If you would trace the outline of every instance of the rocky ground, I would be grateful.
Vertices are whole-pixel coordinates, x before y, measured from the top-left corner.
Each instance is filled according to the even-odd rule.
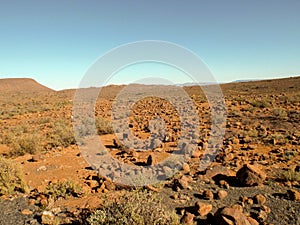
[[[229,84],[222,85],[226,107],[226,132],[221,146],[212,146],[217,155],[205,170],[200,166],[202,161],[207,161],[214,152],[206,152],[210,147],[211,127],[210,106],[199,87],[185,87],[186,91],[195,104],[198,114],[200,129],[199,137],[192,142],[196,147],[186,161],[180,164],[179,170],[173,176],[158,183],[135,188],[112,182],[119,177],[126,176],[120,172],[104,176],[93,169],[109,170],[109,165],[89,165],[84,158],[86,157],[76,144],[72,129],[72,112],[74,89],[58,92],[44,92],[39,94],[25,93],[12,93],[1,96],[0,152],[5,159],[11,158],[14,164],[21,167],[24,181],[28,188],[23,190],[18,186],[8,193],[4,175],[9,171],[1,171],[0,188],[0,224],[92,224],[90,217],[95,210],[105,208],[108,202],[135,191],[135,189],[143,189],[162,198],[163,205],[177,216],[180,224],[300,224],[300,135],[299,131],[300,107],[300,77],[287,79]],[[115,97],[124,86],[110,86],[103,89],[96,105],[97,134],[109,154],[121,162],[137,167],[154,166],[173,154],[181,154],[181,149],[178,145],[182,129],[180,125],[180,113],[165,99],[154,97],[143,98],[134,104],[128,120],[124,121],[120,117],[119,127],[132,131],[136,138],[146,140],[153,132],[162,135],[162,143],[148,143],[150,150],[144,151],[143,146],[138,143],[135,148],[126,147],[117,137],[118,133],[124,134],[119,130],[117,134],[113,134],[110,119]],[[167,129],[162,130],[151,123],[152,118],[162,118]],[[154,170],[155,174],[164,174],[175,166],[168,165]],[[141,93],[146,87],[135,86]],[[147,207],[141,203],[141,208]],[[164,93],[168,87],[163,88]]]

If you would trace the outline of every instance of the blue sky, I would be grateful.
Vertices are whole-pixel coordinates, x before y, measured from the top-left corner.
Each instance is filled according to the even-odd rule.
[[[34,0],[18,1],[14,0],[6,1],[0,0],[0,78],[13,77],[30,77],[54,89],[73,88],[77,86],[87,70],[101,55],[118,46],[130,42],[145,40],[162,40],[176,43],[193,51],[206,63],[219,82],[247,79],[260,79],[300,75],[300,0],[290,0],[284,1],[280,0],[228,1],[217,0],[205,1],[200,0],[180,1],[173,0],[155,1],[133,0],[129,1],[75,0]],[[134,80],[136,73],[128,74],[122,73],[119,82]],[[172,82],[190,82],[182,77],[176,78]]]

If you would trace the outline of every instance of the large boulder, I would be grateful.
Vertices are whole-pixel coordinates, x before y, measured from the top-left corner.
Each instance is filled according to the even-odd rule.
[[[240,169],[239,169],[236,175],[237,179],[239,180],[242,185],[247,186],[257,186],[263,184],[266,178],[266,174],[256,166],[247,164],[246,164]]]
[[[221,225],[258,225],[259,223],[255,220],[252,218],[248,217],[241,211],[235,208],[225,207],[226,208],[219,209],[215,214],[214,219],[216,224]]]

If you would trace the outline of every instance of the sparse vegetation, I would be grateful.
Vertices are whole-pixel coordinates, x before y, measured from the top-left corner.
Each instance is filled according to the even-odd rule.
[[[276,118],[285,119],[289,116],[288,115],[286,111],[287,110],[285,110],[281,108],[277,108],[272,110],[273,114]]]
[[[298,181],[299,183],[300,179],[300,172],[297,172],[291,169],[289,169],[287,170],[281,171],[279,174],[279,180],[284,181]]]
[[[262,99],[253,100],[249,103],[254,107],[261,108],[267,108],[271,106],[272,102],[272,101],[266,98],[260,98]]]
[[[81,139],[88,136],[93,135],[95,135],[95,127],[93,118],[89,117],[85,117],[79,121],[79,124],[76,124],[76,126],[75,133],[77,137]]]
[[[97,131],[99,135],[107,134],[111,134],[114,133],[113,126],[112,128],[112,123],[108,120],[102,117],[97,117],[96,119],[96,123]]]
[[[50,136],[50,143],[49,143],[51,147],[59,147],[59,146],[63,147],[67,147],[71,145],[76,143],[76,142],[73,131],[72,125],[66,121],[62,119],[60,119],[56,121],[53,126],[53,129]]]
[[[283,158],[289,160],[296,156],[298,153],[297,151],[285,151],[283,155]]]
[[[111,202],[107,204],[102,208],[97,210],[93,213],[90,216],[87,220],[90,225],[122,224],[127,225],[151,225],[155,224],[160,225],[179,224],[179,220],[177,215],[173,212],[172,212],[163,205],[161,200],[154,194],[150,192],[138,190],[133,191],[133,192],[121,197],[118,201]]]
[[[17,136],[15,139],[12,144],[12,148],[10,152],[11,155],[14,156],[21,156],[27,153],[32,154],[34,154],[40,151],[41,147],[40,146],[40,138],[38,135],[34,134],[23,134],[25,135]]]
[[[10,150],[9,155],[12,157],[21,156],[27,153],[32,154],[34,154],[40,151],[42,147],[41,148],[42,137],[38,134],[32,131],[28,126],[24,125],[20,125],[16,126],[11,129],[6,133],[2,139],[1,143],[5,144],[10,147]]]
[[[67,198],[72,196],[74,197],[78,197],[82,195],[83,195],[83,191],[81,187],[77,184],[75,183],[71,180],[66,180],[68,181],[63,181],[55,183],[51,183],[46,187],[45,194],[56,200],[59,198]]]
[[[23,193],[28,192],[28,189],[23,179],[22,173],[21,169],[10,160],[4,158],[4,157],[0,156],[0,195],[8,195],[12,194],[16,191],[25,192]]]

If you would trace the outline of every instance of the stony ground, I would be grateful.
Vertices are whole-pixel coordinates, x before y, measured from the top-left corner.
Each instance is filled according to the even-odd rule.
[[[172,177],[157,184],[141,187],[151,192],[155,193],[162,198],[165,206],[175,212],[183,224],[300,224],[300,128],[300,77],[287,79],[221,85],[225,97],[227,117],[225,134],[223,145],[218,147],[217,156],[205,171],[200,169],[199,165],[209,144],[211,122],[209,105],[199,87],[187,87],[186,90],[197,107],[200,127],[200,137],[195,141],[196,149],[185,163],[181,164],[180,170]],[[1,194],[0,203],[0,224],[88,224],[87,219],[92,212],[103,207],[105,202],[132,191],[131,187],[114,184],[110,178],[99,175],[84,159],[83,154],[75,143],[72,130],[72,103],[74,89],[58,92],[44,92],[37,95],[29,92],[1,95],[0,152],[5,158],[12,158],[14,163],[22,168],[24,179],[29,189],[26,195],[17,190],[10,194]],[[168,101],[153,97],[144,98],[135,104],[127,124],[136,137],[144,140],[151,135],[149,121],[155,117],[162,118],[167,128],[163,134],[164,141],[150,151],[138,151],[128,148],[118,141],[111,128],[110,119],[113,100],[123,86],[110,86],[103,89],[96,106],[96,117],[99,118],[98,134],[107,151],[115,158],[130,165],[143,166],[155,165],[173,153],[180,152],[177,145],[181,130],[179,114]],[[162,168],[156,173],[168,171],[172,166]],[[143,86],[136,87],[142,94]],[[113,175],[121,177],[122,173]]]

